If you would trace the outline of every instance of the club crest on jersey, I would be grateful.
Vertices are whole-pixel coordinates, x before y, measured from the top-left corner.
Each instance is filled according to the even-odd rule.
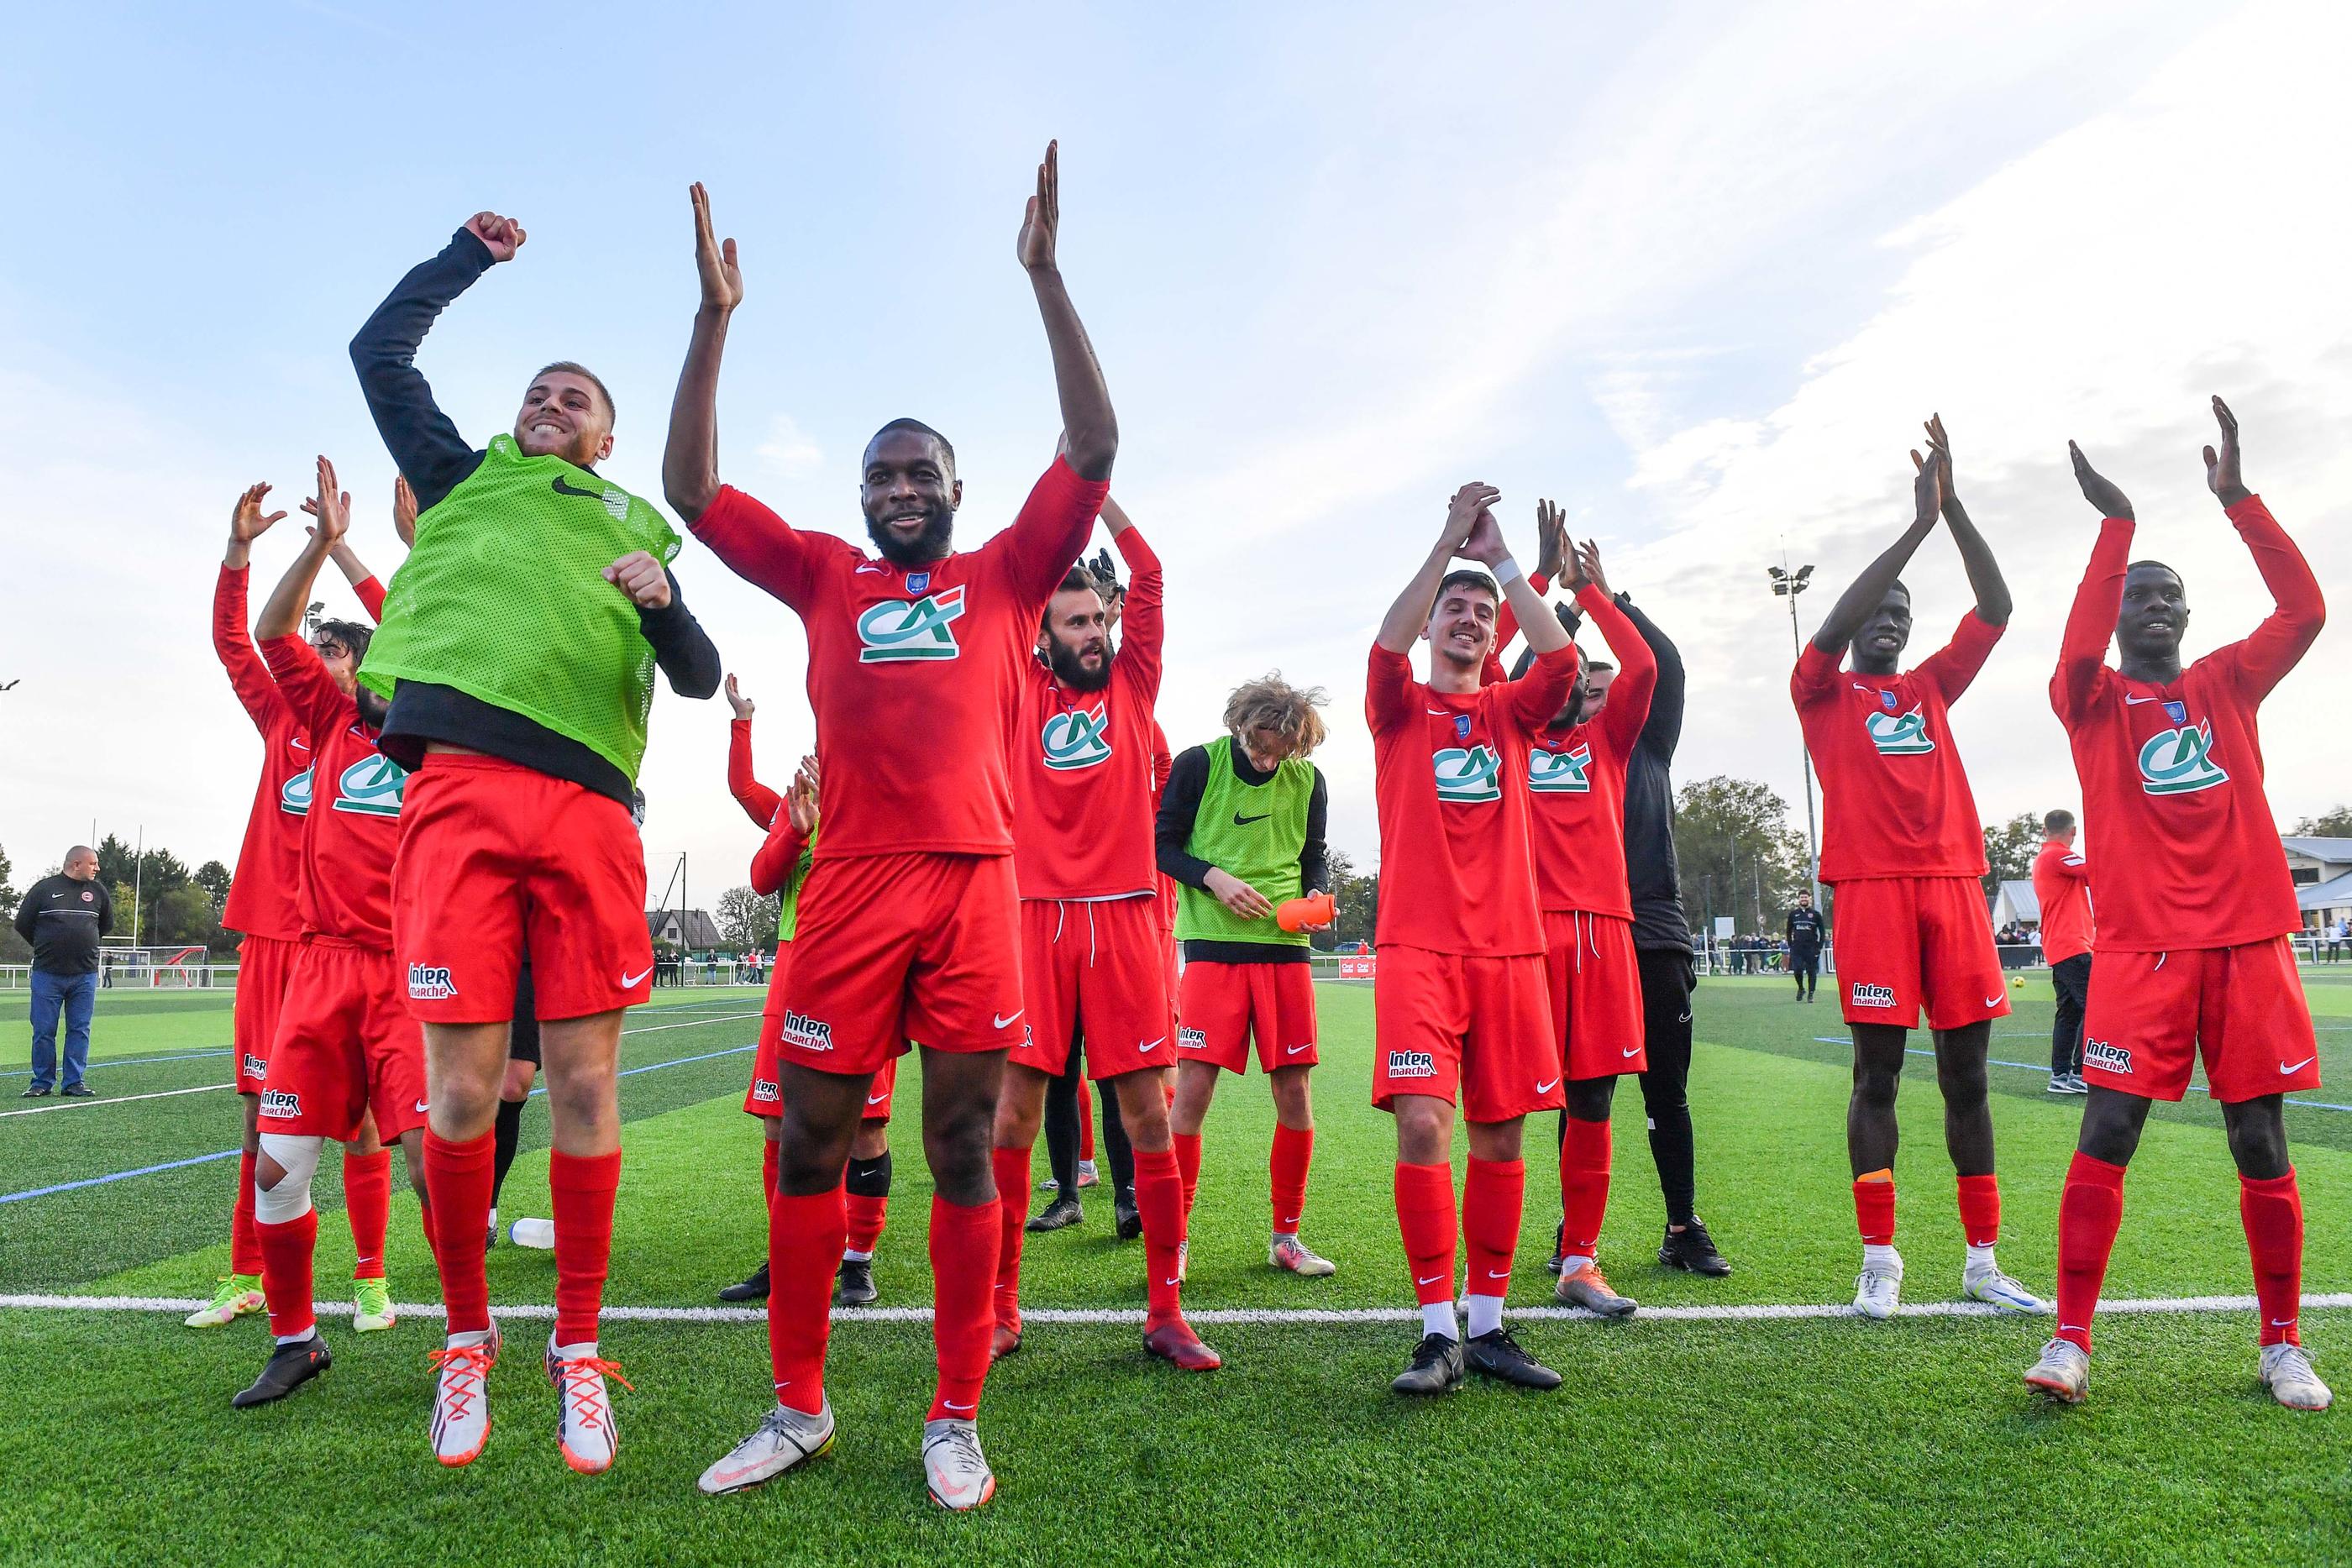
[[[783,1019],[780,1033],[782,1041],[798,1049],[813,1051],[830,1051],[833,1048],[830,1024],[788,1009]]]
[[[300,1107],[299,1094],[281,1089],[266,1089],[259,1098],[257,1113],[260,1117],[278,1119],[291,1119],[300,1116]]]
[[[453,982],[449,967],[411,962],[408,967],[407,990],[411,999],[442,1000],[456,998],[458,992]]]
[[[1052,770],[1074,770],[1095,767],[1109,759],[1113,752],[1107,737],[1106,705],[1098,700],[1090,709],[1061,712],[1047,720],[1041,734],[1044,764]]]
[[[924,594],[928,590],[930,579],[930,572],[927,570],[909,574],[907,579],[908,591],[914,594]]]
[[[2084,1061],[2086,1066],[2095,1066],[2105,1071],[2125,1075],[2132,1073],[2132,1054],[2129,1049],[2116,1046],[2105,1040],[2085,1040],[2084,1048]]]
[[[1588,770],[1591,762],[1589,743],[1579,741],[1565,750],[1554,752],[1534,747],[1529,754],[1528,788],[1537,792],[1580,793],[1590,791]]]
[[[2185,702],[2168,699],[2163,702],[2164,710],[2173,724],[2177,726],[2184,725],[2188,722]]]
[[[1433,1054],[1429,1051],[1393,1050],[1388,1052],[1386,1072],[1390,1079],[1411,1078],[1424,1079],[1435,1077],[1435,1066]]]
[[[401,766],[379,753],[367,755],[346,768],[338,779],[334,810],[385,817],[398,816],[402,807],[406,772]]]
[[[2139,750],[2138,764],[2145,792],[2156,797],[2200,791],[2227,782],[2229,774],[2209,758],[2211,740],[2210,724],[2166,730],[2149,738]]]
[[[1908,714],[1872,714],[1865,720],[1865,727],[1877,751],[1882,755],[1919,755],[1934,752],[1936,744],[1927,735],[1924,715],[1916,709]],[[1882,693],[1891,706],[1893,700],[1892,694]]]
[[[1454,726],[1457,738],[1466,740],[1471,733],[1472,722],[1470,716],[1465,714],[1454,716]]]
[[[1881,689],[1878,694],[1883,706],[1885,710],[1891,713],[1897,709],[1897,698],[1895,693],[1888,690]]]
[[[964,612],[964,588],[961,585],[909,601],[886,600],[870,606],[856,618],[856,629],[861,642],[860,663],[872,663],[958,658],[961,651],[950,626]],[[929,573],[917,575],[927,585]],[[919,592],[913,578],[908,587]]]
[[[1859,1007],[1887,1009],[1895,1006],[1895,998],[1892,988],[1883,985],[1857,981],[1851,986],[1851,998],[1853,1005]]]
[[[313,768],[308,768],[288,779],[281,788],[279,804],[281,811],[299,816],[306,816],[311,802],[313,789]]]
[[[1433,754],[1433,760],[1438,798],[1441,801],[1469,803],[1490,801],[1499,799],[1499,758],[1491,747],[1482,744],[1467,748],[1445,748]]]

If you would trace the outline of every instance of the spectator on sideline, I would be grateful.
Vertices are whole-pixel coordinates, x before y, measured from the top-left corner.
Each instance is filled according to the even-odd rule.
[[[73,1097],[90,1097],[94,1092],[84,1083],[99,963],[99,942],[113,926],[110,892],[97,881],[98,856],[89,847],[78,845],[68,852],[61,873],[37,882],[26,894],[14,919],[16,931],[34,947],[31,984],[31,1082],[23,1098],[47,1097],[58,1082],[57,1030],[62,1011],[67,1034],[61,1093]]]

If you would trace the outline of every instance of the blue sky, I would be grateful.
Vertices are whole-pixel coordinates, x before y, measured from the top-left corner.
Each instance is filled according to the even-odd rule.
[[[1172,625],[1162,720],[1179,745],[1207,737],[1230,685],[1270,667],[1332,691],[1335,841],[1365,862],[1378,846],[1360,692],[1370,632],[1465,478],[1492,481],[1528,559],[1536,498],[1559,497],[1693,666],[1681,777],[1730,771],[1800,790],[1786,623],[1762,584],[1783,543],[1833,591],[1902,524],[1917,420],[1940,408],[1958,444],[1959,485],[2019,591],[2013,630],[1955,721],[1987,817],[2075,801],[2063,741],[2043,695],[2065,603],[2096,523],[2062,466],[2075,436],[2138,502],[2146,546],[2189,573],[2198,651],[2243,633],[2265,601],[2200,481],[2205,392],[2228,394],[2247,428],[2247,470],[2331,586],[2345,581],[2352,339],[2332,209],[2348,139],[2329,74],[2352,36],[2336,7],[2082,5],[2029,21],[2012,6],[1238,7],[564,8],[276,4],[221,9],[53,6],[18,19],[0,82],[15,243],[0,252],[0,507],[11,542],[0,703],[0,844],[35,869],[99,826],[232,861],[257,751],[205,642],[209,588],[235,492],[268,477],[290,505],[315,451],[333,455],[362,501],[362,552],[388,574],[390,467],[352,382],[342,345],[396,277],[484,206],[520,216],[531,240],[445,317],[420,361],[470,437],[505,428],[529,371],[556,356],[596,366],[620,404],[613,476],[649,496],[695,294],[685,185],[704,179],[749,278],[720,401],[725,471],[797,521],[857,537],[854,459],[875,425],[912,413],[955,439],[968,487],[960,538],[992,532],[1053,449],[1050,367],[1012,244],[1033,164],[1048,135],[1064,143],[1065,271],[1105,364],[1124,431],[1115,489],[1168,560]],[[655,885],[683,850],[701,891],[740,881],[755,837],[723,789],[726,708],[660,697],[646,775]],[[677,565],[691,601],[757,699],[763,771],[780,779],[809,739],[797,622],[691,544]],[[2268,765],[2284,818],[2352,797],[2352,741],[2292,712],[2335,710],[2333,636],[2272,701]],[[1924,640],[1966,608],[1956,557],[1939,536],[1912,569]],[[265,581],[294,549],[275,535],[256,554]]]

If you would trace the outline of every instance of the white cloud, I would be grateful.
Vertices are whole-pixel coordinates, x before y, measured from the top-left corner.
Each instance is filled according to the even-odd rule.
[[[766,436],[754,447],[757,459],[779,476],[791,481],[814,476],[822,468],[824,461],[820,448],[790,414],[778,413],[772,417]]]

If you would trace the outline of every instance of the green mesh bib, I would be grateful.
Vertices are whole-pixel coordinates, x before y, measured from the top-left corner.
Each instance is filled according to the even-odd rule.
[[[387,586],[383,618],[357,678],[388,697],[399,679],[442,685],[512,712],[593,748],[634,781],[644,753],[656,661],[633,601],[600,574],[621,555],[643,549],[667,564],[680,549],[680,537],[650,504],[558,456],[524,456],[508,434],[494,436],[476,471],[417,520],[414,547]]]
[[[798,904],[802,891],[813,867],[815,835],[812,835],[803,850],[795,865],[779,894],[779,916],[778,941],[788,942],[793,940],[796,933]]]
[[[1315,774],[1311,764],[1300,758],[1286,759],[1264,786],[1246,785],[1235,774],[1232,763],[1233,739],[1228,735],[1207,744],[1208,776],[1185,851],[1252,885],[1276,905],[1302,895],[1303,881],[1298,858],[1304,847]],[[1248,921],[1233,915],[1213,895],[1188,885],[1179,885],[1178,938],[1304,946],[1310,945],[1307,933],[1283,931],[1273,915]]]

